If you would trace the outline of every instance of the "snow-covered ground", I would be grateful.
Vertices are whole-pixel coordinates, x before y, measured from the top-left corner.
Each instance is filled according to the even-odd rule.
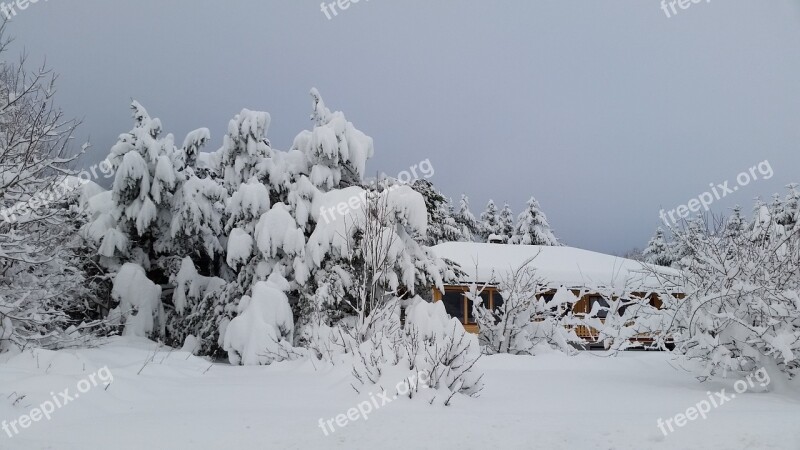
[[[79,382],[85,393],[52,412],[50,420],[39,419],[12,438],[0,433],[0,449],[212,449],[407,448],[464,449],[492,448],[593,449],[800,449],[800,396],[788,392],[743,393],[665,437],[657,427],[657,418],[667,419],[708,398],[707,392],[725,390],[730,395],[734,381],[698,383],[687,373],[672,368],[668,354],[657,352],[628,352],[614,358],[586,351],[573,358],[554,352],[531,357],[501,355],[485,357],[478,363],[485,374],[486,387],[479,399],[457,398],[452,407],[434,406],[400,397],[372,411],[366,421],[360,417],[326,437],[319,425],[320,419],[332,419],[368,399],[368,392],[358,396],[350,386],[351,377],[346,366],[331,368],[298,361],[255,367],[235,367],[224,364],[213,364],[184,352],[166,349],[144,339],[120,338],[94,349],[55,352],[32,350],[0,361],[0,420],[11,422],[69,388],[68,396],[77,397]],[[102,381],[114,378],[107,390]],[[94,387],[88,375],[96,373]]]

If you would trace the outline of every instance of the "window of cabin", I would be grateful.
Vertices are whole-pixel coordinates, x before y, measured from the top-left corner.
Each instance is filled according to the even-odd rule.
[[[555,295],[554,293],[546,293],[548,294],[543,294],[538,297],[539,299],[543,299],[546,305],[549,305],[553,299]],[[558,310],[558,306],[550,306],[550,310],[554,312]]]
[[[450,316],[459,319],[463,324],[464,318],[464,313],[465,297],[462,290],[446,290],[442,298],[446,311]]]
[[[476,322],[473,313],[473,306],[474,302],[465,296],[466,301],[467,305],[467,324],[475,324]],[[491,310],[491,305],[490,292],[485,290],[480,294],[482,301],[482,305],[487,308]]]
[[[496,310],[502,306],[504,302],[504,299],[502,295],[497,291],[493,291],[492,293],[493,309]]]
[[[598,310],[597,315],[598,318],[606,318],[608,312],[607,308],[609,308],[609,304],[604,297],[600,296],[591,296],[589,300],[589,312],[593,311],[595,307],[594,305],[598,303],[600,308],[606,308]]]
[[[461,289],[446,289],[441,299],[444,303],[445,309],[449,316],[456,318],[463,324],[477,324],[473,312],[473,301],[467,298],[466,293],[468,291]],[[504,299],[501,294],[492,289],[486,289],[480,295],[482,299],[482,304],[488,309],[495,311],[504,304]]]

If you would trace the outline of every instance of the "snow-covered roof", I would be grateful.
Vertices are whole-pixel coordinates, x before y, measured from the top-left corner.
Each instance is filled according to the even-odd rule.
[[[547,284],[555,287],[562,286],[570,288],[622,288],[620,287],[651,289],[659,287],[658,277],[654,276],[651,271],[672,276],[679,274],[678,270],[650,265],[638,261],[576,248],[563,246],[556,247],[460,242],[450,242],[431,247],[438,257],[448,259],[458,264],[467,276],[460,282],[496,283],[511,271],[517,269],[529,261],[529,267]]]

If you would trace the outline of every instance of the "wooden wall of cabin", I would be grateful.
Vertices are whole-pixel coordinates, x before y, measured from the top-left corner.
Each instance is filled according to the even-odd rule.
[[[590,291],[578,289],[570,289],[574,296],[579,299],[572,307],[572,312],[576,314],[588,314],[591,310],[591,306],[592,298],[596,297],[604,299],[604,297]],[[651,293],[649,296],[650,300],[650,304],[657,308],[661,308],[663,303],[657,294]],[[458,291],[463,293],[467,292],[469,288],[465,286],[451,286],[445,286],[445,291]],[[432,290],[432,298],[434,302],[441,301],[444,294],[434,287]],[[491,293],[492,299],[497,291],[496,287],[485,287],[485,292]],[[473,325],[466,322],[468,314],[465,303],[464,313],[464,317],[459,319],[466,325]],[[543,295],[554,295],[557,290],[554,289],[541,294]],[[646,297],[646,293],[641,292],[632,294],[639,297]],[[681,298],[677,294],[675,298]]]

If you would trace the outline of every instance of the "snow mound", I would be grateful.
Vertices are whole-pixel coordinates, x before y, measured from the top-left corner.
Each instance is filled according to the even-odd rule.
[[[263,281],[255,284],[252,295],[243,297],[239,306],[239,315],[228,324],[223,341],[223,347],[228,353],[231,364],[238,365],[262,365],[291,358],[292,352],[291,344],[294,332],[294,324],[292,312],[286,294],[272,283]]]
[[[163,334],[165,330],[164,311],[161,301],[161,287],[149,280],[143,268],[137,264],[125,263],[114,279],[112,293],[112,298],[120,304],[108,315],[112,317],[121,317],[125,326],[123,334],[127,336],[135,336],[144,337],[153,333]]]

